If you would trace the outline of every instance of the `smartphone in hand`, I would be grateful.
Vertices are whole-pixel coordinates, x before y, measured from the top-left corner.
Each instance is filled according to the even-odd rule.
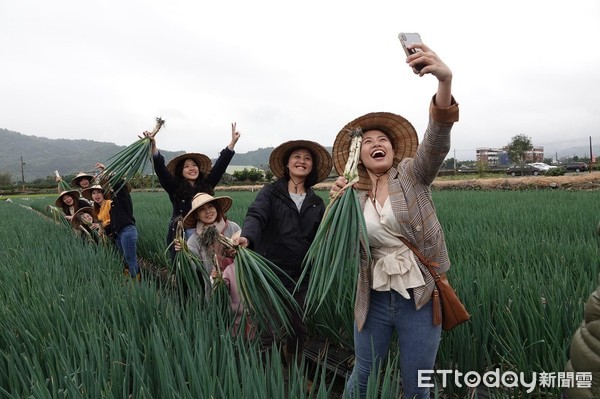
[[[398,37],[403,48],[407,56],[407,57],[417,52],[419,50],[411,49],[407,48],[408,45],[416,43],[422,43],[419,33],[408,33],[400,32]],[[419,73],[425,65],[423,64],[418,64],[413,67]]]

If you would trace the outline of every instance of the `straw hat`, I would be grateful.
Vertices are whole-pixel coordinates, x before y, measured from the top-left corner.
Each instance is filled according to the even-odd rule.
[[[75,190],[68,190],[66,191],[62,191],[57,199],[56,199],[55,204],[58,208],[63,206],[63,196],[65,195],[69,195],[76,201],[80,198],[80,194],[79,191]]]
[[[173,159],[167,164],[167,168],[170,173],[174,176],[176,172],[177,165],[187,159],[191,159],[198,165],[199,171],[205,175],[209,174],[212,167],[212,163],[210,159],[206,155],[198,153],[187,153],[178,156]]]
[[[337,135],[332,150],[334,167],[339,175],[343,174],[349,155],[349,150],[351,142],[350,130],[359,127],[364,132],[371,130],[378,130],[383,132],[389,137],[395,152],[394,156],[393,165],[397,165],[403,158],[411,158],[415,156],[418,145],[418,137],[415,129],[411,123],[400,115],[386,112],[375,112],[363,115],[350,122],[343,127]],[[357,189],[366,190],[370,188],[371,182],[367,172],[361,161],[358,166],[359,181],[354,185]]]
[[[81,179],[85,178],[89,180],[91,184],[95,177],[96,176],[82,172],[79,172],[71,181],[71,185],[74,186],[80,186],[79,183]]]
[[[89,214],[92,218],[92,219],[96,218],[94,216],[93,208],[91,207],[83,207],[78,210],[73,216],[71,220],[71,226],[77,230],[82,223],[80,219],[80,216],[84,213],[85,213]]]
[[[94,190],[101,190],[103,193],[106,199],[107,197],[102,186],[97,184],[90,187],[83,190],[82,189],[81,195],[85,198],[90,201],[93,201],[92,194]]]
[[[222,216],[231,208],[233,202],[231,197],[227,196],[218,197],[214,197],[206,193],[198,193],[193,197],[191,210],[187,214],[183,219],[183,223],[185,228],[191,228],[196,226],[198,219],[196,214],[196,210],[203,205],[212,202],[216,202]]]
[[[282,143],[271,152],[269,160],[269,165],[271,170],[276,177],[281,178],[284,174],[287,164],[291,152],[297,149],[308,149],[317,159],[318,168],[317,173],[318,179],[317,183],[322,181],[330,175],[332,168],[332,158],[329,152],[321,145],[315,142],[306,140],[293,140]]]

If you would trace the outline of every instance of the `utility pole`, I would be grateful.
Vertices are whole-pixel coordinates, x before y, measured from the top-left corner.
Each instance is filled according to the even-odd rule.
[[[588,169],[588,173],[591,173],[592,171],[592,161],[593,157],[592,144],[592,139],[590,135],[589,138],[589,143],[590,157],[590,161]]]
[[[454,158],[454,163],[453,167],[456,172],[457,166],[456,155],[456,151],[454,148],[454,155],[453,160]]]
[[[23,159],[22,154],[20,158],[21,166],[22,184],[22,190],[24,191],[25,182],[24,177],[24,168],[25,162],[23,162]]]

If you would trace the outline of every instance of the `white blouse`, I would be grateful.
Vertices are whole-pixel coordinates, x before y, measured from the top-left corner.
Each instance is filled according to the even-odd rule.
[[[388,291],[392,288],[408,300],[410,296],[407,289],[417,287],[425,284],[423,277],[412,252],[399,238],[400,234],[399,224],[394,215],[389,196],[382,207],[376,200],[374,205],[370,199],[365,202],[364,214],[371,252],[373,259],[372,268],[373,284],[372,289],[379,291]]]

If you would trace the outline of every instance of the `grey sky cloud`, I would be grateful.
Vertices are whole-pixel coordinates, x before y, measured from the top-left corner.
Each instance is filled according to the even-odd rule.
[[[230,141],[230,123],[236,121],[242,136],[236,149],[240,152],[276,145],[291,139],[311,139],[330,147],[339,129],[357,116],[374,111],[394,111],[410,119],[421,135],[426,126],[428,104],[437,87],[434,76],[417,77],[406,65],[397,35],[400,31],[419,31],[425,42],[454,70],[453,92],[461,106],[461,119],[453,130],[452,153],[460,159],[475,159],[475,148],[504,146],[516,134],[528,134],[536,145],[559,146],[587,145],[590,136],[600,143],[600,79],[597,72],[600,68],[600,7],[598,1],[506,1],[495,3],[460,0],[422,2],[334,0],[293,3],[272,0],[242,1],[124,1],[26,0],[0,4],[0,47],[4,53],[0,69],[0,127],[26,134],[54,138],[84,138],[129,145],[143,131],[152,128],[158,115],[168,122],[157,138],[160,149],[203,152],[212,157]]]

